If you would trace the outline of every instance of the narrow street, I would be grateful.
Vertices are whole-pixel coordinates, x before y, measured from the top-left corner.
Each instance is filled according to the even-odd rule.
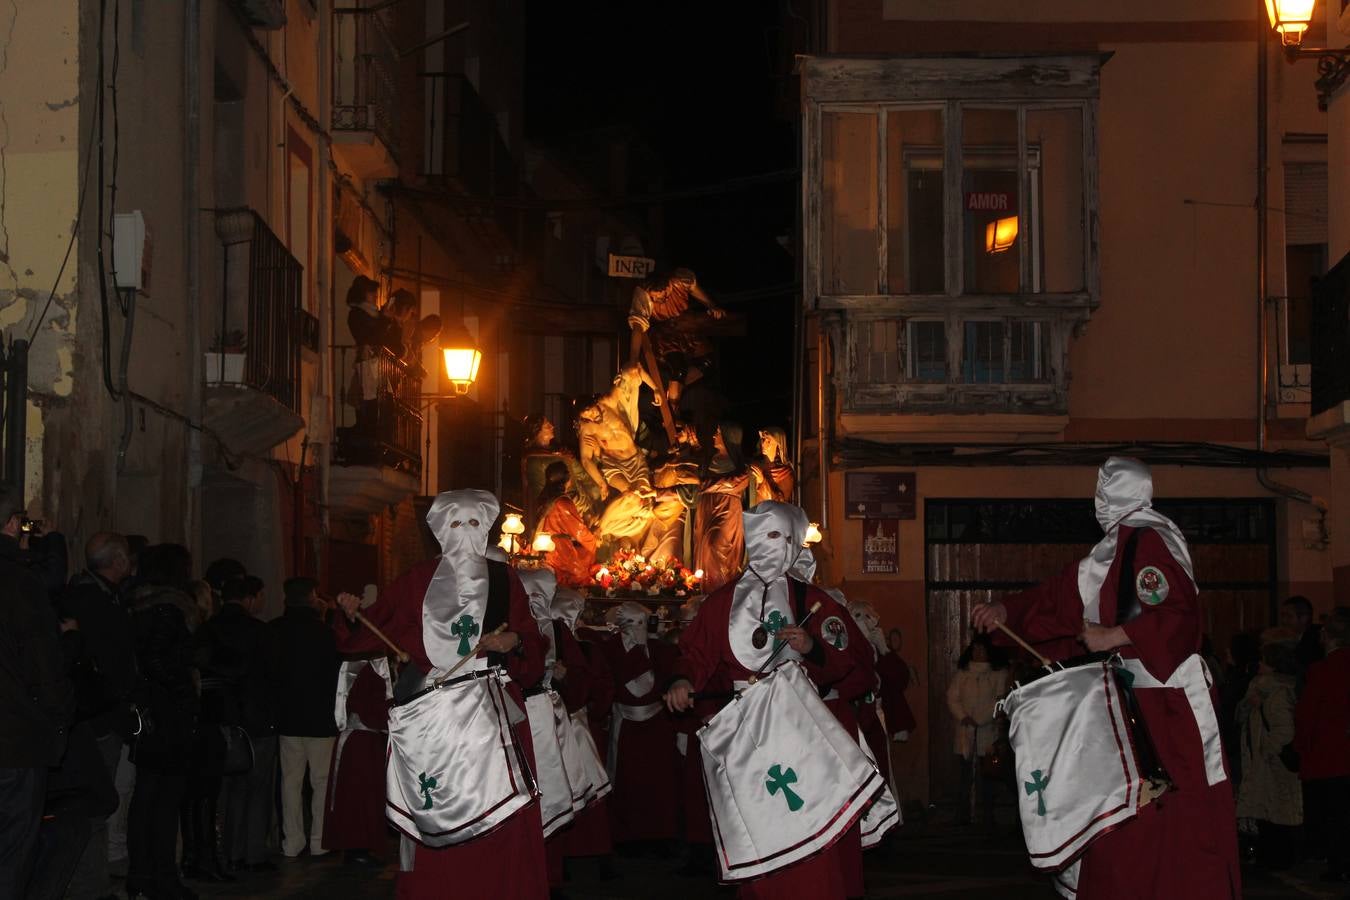
[[[867,855],[867,898],[933,898],[998,898],[1002,900],[1053,900],[1057,896],[1042,879],[1029,870],[1017,838],[1007,835],[986,839],[961,829],[910,827],[894,839],[891,846]],[[282,867],[278,875],[251,875],[232,885],[201,889],[203,898],[286,897],[295,900],[386,900],[393,897],[394,868],[375,871],[351,867],[335,855],[321,859],[277,860]],[[645,858],[617,858],[613,880],[601,880],[597,864],[583,860],[573,866],[565,895],[572,900],[687,900],[734,897],[733,891],[712,886],[708,880],[679,875],[680,861]],[[1347,895],[1317,880],[1322,864],[1306,863],[1278,875],[1244,869],[1244,898],[1276,898],[1339,898]]]

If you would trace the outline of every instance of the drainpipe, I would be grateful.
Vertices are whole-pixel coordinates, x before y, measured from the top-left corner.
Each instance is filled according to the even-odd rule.
[[[1256,130],[1257,179],[1256,221],[1257,309],[1258,364],[1256,425],[1258,452],[1263,453],[1267,450],[1267,417],[1270,348],[1268,320],[1268,218],[1269,208],[1268,185],[1268,131],[1268,44],[1267,15],[1264,0],[1256,0],[1257,91]],[[1325,541],[1327,502],[1302,490],[1274,481],[1261,465],[1256,471],[1258,483],[1268,491],[1299,503],[1311,506],[1318,511],[1321,532]]]
[[[199,184],[200,162],[200,114],[201,0],[186,0],[183,39],[185,129],[183,222],[184,228],[185,298],[185,327],[187,339],[187,414],[192,423],[203,422],[203,357],[198,312],[200,305],[200,193]],[[200,506],[203,462],[201,427],[187,426],[187,443],[188,493],[183,526],[185,538],[195,557],[201,559],[202,545]]]
[[[331,0],[320,0],[318,15],[318,115],[324,132],[317,136],[319,159],[320,187],[317,206],[319,246],[316,255],[316,293],[319,300],[319,321],[320,325],[318,390],[313,405],[321,410],[323,427],[311,439],[318,444],[316,453],[319,472],[319,501],[322,538],[319,554],[320,573],[326,571],[327,540],[330,530],[329,502],[332,453],[335,430],[333,343],[335,307],[330,272],[332,261],[332,227],[329,208],[332,175],[331,148],[329,141],[331,95]],[[311,425],[316,412],[311,409]]]

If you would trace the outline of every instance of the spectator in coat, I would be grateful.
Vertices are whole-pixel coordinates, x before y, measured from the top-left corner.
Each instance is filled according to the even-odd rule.
[[[1298,775],[1288,768],[1282,756],[1286,746],[1294,740],[1295,676],[1298,667],[1294,642],[1278,640],[1283,634],[1268,635],[1262,650],[1258,674],[1251,681],[1243,701],[1235,710],[1239,722],[1243,777],[1238,791],[1237,815],[1256,820],[1259,837],[1258,857],[1262,864],[1273,869],[1286,869],[1296,861],[1298,827],[1303,822],[1303,799]]]
[[[225,810],[222,853],[234,870],[273,871],[276,865],[266,860],[265,840],[270,831],[278,750],[273,697],[268,678],[270,639],[268,626],[256,617],[263,607],[264,583],[255,577],[238,574],[224,582],[220,595],[224,603],[215,618],[203,629],[203,703],[205,715],[219,725],[241,727],[249,736],[255,760],[249,772],[224,776],[222,797]]]
[[[26,892],[42,814],[48,767],[57,765],[62,758],[75,708],[73,687],[64,670],[59,642],[59,627],[41,580],[17,562],[18,542],[7,535],[0,538],[0,897],[22,897]]]
[[[268,625],[272,649],[270,683],[277,708],[282,784],[283,854],[292,859],[308,847],[312,857],[327,854],[322,843],[327,786],[337,729],[334,714],[339,663],[335,637],[321,616],[315,581],[307,578],[291,578],[284,585],[286,605],[284,615]],[[310,835],[305,834],[301,787],[307,771],[312,792]]]
[[[1340,606],[1333,610],[1321,632],[1326,657],[1308,668],[1306,684],[1296,708],[1294,745],[1299,757],[1299,776],[1304,783],[1307,806],[1305,812],[1308,831],[1325,835],[1328,857],[1327,880],[1345,882],[1350,879],[1350,607]]]
[[[76,694],[77,720],[86,724],[110,781],[115,776],[132,728],[129,717],[136,672],[131,620],[124,601],[124,588],[133,571],[127,538],[107,531],[91,535],[85,546],[85,568],[75,576],[57,601],[58,616],[68,625],[62,639]],[[90,838],[68,888],[72,900],[107,896],[113,889],[109,865],[109,816],[91,823]],[[115,806],[128,807],[131,795],[128,790]],[[126,808],[120,810],[124,822]]]
[[[191,580],[191,554],[184,546],[165,544],[148,548],[141,560],[143,582],[129,597],[137,664],[143,679],[144,707],[152,726],[139,733],[133,745],[131,757],[137,771],[128,824],[129,870],[127,880],[127,894],[177,898],[186,891],[179,878],[176,854],[180,807],[191,763],[199,710],[192,631],[198,624],[195,600],[187,593]]]
[[[946,700],[950,713],[957,723],[953,750],[961,761],[963,810],[970,810],[964,799],[971,796],[983,809],[983,821],[987,825],[992,823],[992,793],[979,772],[981,759],[993,751],[998,735],[998,726],[995,720],[995,704],[1006,693],[1008,676],[1006,660],[1000,650],[992,645],[987,637],[978,636],[966,647],[958,661],[958,667],[948,687]]]

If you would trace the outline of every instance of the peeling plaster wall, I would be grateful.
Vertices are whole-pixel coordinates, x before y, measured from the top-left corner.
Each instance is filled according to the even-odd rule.
[[[57,511],[45,496],[46,477],[44,461],[51,448],[47,410],[68,402],[74,392],[77,362],[77,256],[82,243],[71,244],[77,209],[80,162],[79,6],[77,0],[19,0],[0,12],[0,327],[6,341],[31,338],[24,499],[31,513],[51,518]],[[71,251],[71,261],[61,269],[68,246]]]

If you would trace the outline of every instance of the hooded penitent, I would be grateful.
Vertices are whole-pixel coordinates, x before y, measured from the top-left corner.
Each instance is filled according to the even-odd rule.
[[[748,564],[745,571],[735,584],[730,612],[728,636],[732,652],[740,664],[753,671],[757,670],[773,655],[775,641],[761,639],[761,646],[756,647],[755,630],[762,629],[770,638],[785,625],[796,624],[787,577],[803,550],[803,542],[809,523],[805,512],[795,505],[766,500],[743,513]],[[801,658],[790,648],[785,648],[778,655],[777,660],[789,660]]]
[[[485,556],[489,532],[499,513],[499,503],[491,493],[479,490],[460,490],[439,494],[427,514],[427,522],[442,548],[441,560],[428,587],[423,604],[423,638],[429,660],[440,670],[454,666],[462,657],[471,655],[482,633],[489,592],[488,562]],[[485,668],[486,659],[475,659],[465,664],[465,668]]]
[[[873,606],[865,601],[844,601],[842,592],[832,591],[827,591],[844,605],[849,611],[859,628],[867,638],[878,656],[885,654],[888,650],[884,633],[881,628],[879,615]]]
[[[1170,519],[1152,509],[1153,488],[1151,474],[1147,466],[1139,460],[1126,457],[1110,457],[1100,469],[1095,497],[1096,518],[1105,533],[1104,537],[1078,565],[1078,589],[1083,602],[1085,620],[1100,622],[1100,591],[1117,552],[1119,527],[1125,525],[1135,528],[1151,527],[1156,530],[1172,556],[1194,582],[1193,567],[1184,536]]]
[[[645,646],[648,641],[648,620],[652,613],[648,608],[634,601],[627,601],[612,609],[606,616],[607,621],[618,628],[625,652],[639,645]]]
[[[550,674],[556,659],[556,650],[553,639],[551,608],[557,586],[556,575],[548,568],[535,569],[517,571],[519,576],[527,592],[531,616],[534,618],[545,641],[546,651],[545,657],[546,669]]]
[[[551,613],[554,618],[563,620],[569,630],[575,632],[577,624],[585,607],[585,600],[579,591],[571,588],[560,587],[556,590],[551,607]]]

